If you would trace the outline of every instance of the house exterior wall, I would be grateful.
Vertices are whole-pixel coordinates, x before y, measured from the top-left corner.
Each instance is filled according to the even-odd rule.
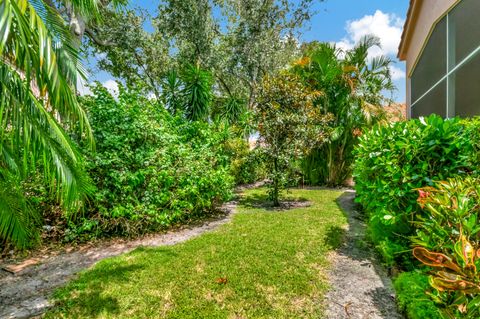
[[[425,44],[428,39],[430,34],[436,23],[440,18],[444,16],[446,12],[458,2],[458,0],[416,0],[411,3],[412,9],[409,24],[405,26],[408,28],[405,32],[404,45],[405,45],[402,60],[406,60],[406,66],[407,74],[410,75],[416,62],[422,51]]]
[[[406,82],[407,94],[406,99],[409,118],[424,116],[434,113],[446,118],[457,116],[464,117],[480,115],[480,83],[477,78],[480,71],[480,8],[480,0],[411,0],[408,14],[399,50],[398,58],[406,62],[407,77]]]

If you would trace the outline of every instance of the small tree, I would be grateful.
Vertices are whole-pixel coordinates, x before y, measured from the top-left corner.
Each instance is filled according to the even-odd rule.
[[[269,196],[275,207],[280,205],[279,199],[280,193],[289,183],[288,172],[295,160],[307,154],[310,150],[323,142],[327,135],[327,125],[331,117],[320,113],[319,109],[314,107],[314,100],[321,96],[321,92],[309,90],[301,83],[300,79],[288,73],[283,73],[275,77],[266,77],[262,85],[255,109],[255,115],[258,125],[258,131],[260,135],[260,143],[263,147],[266,156],[269,173]]]

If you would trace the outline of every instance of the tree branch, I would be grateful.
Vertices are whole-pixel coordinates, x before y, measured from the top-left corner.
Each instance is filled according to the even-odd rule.
[[[98,38],[98,35],[91,29],[87,27],[85,28],[85,32],[90,39],[96,44],[100,46],[106,47],[107,46],[115,46],[115,43],[103,40]]]

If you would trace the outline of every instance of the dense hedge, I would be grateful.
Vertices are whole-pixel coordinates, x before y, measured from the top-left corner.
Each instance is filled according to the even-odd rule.
[[[445,120],[434,115],[427,118],[377,127],[360,138],[360,143],[355,152],[356,160],[354,172],[358,202],[362,205],[369,218],[369,232],[372,240],[388,265],[400,264],[404,267],[409,267],[411,257],[409,236],[413,235],[415,215],[422,212],[417,202],[418,194],[416,189],[426,186],[433,186],[435,181],[440,181],[455,176],[475,173],[478,168],[478,141],[473,137],[478,135],[477,121],[462,121],[458,119]]]
[[[88,204],[88,210],[82,221],[72,225],[72,232],[93,231],[109,234],[131,235],[169,225],[210,211],[217,205],[229,198],[233,185],[233,180],[229,171],[229,159],[224,150],[227,134],[220,130],[216,131],[208,123],[188,122],[181,118],[171,116],[161,107],[138,94],[121,88],[118,98],[113,97],[104,89],[99,87],[94,90],[94,96],[84,99],[83,103],[87,112],[94,132],[96,143],[96,151],[86,154],[88,171],[97,189],[94,198]]]
[[[428,281],[428,276],[421,272],[417,271],[413,271],[411,272],[404,272],[397,277],[394,282],[394,286],[397,293],[396,297],[398,306],[403,313],[410,319],[441,319],[442,317],[439,310],[434,303],[425,292],[429,290],[430,288]]]
[[[243,138],[235,138],[229,140],[226,144],[226,152],[231,160],[230,169],[231,174],[234,178],[235,184],[238,185],[252,184],[256,182],[265,180],[267,176],[267,172],[265,160],[261,148],[258,147],[251,149],[249,143]]]
[[[477,202],[469,197],[479,193],[474,186],[479,181],[469,176],[478,176],[480,157],[480,119],[463,120],[457,119],[444,120],[437,116],[433,115],[427,118],[377,127],[362,137],[355,152],[356,160],[354,172],[358,202],[362,205],[369,219],[368,224],[369,235],[387,265],[410,271],[400,274],[395,280],[398,306],[410,318],[441,318],[440,310],[454,314],[455,318],[471,318],[470,314],[477,315],[475,305],[477,295],[455,289],[450,292],[442,285],[444,278],[456,277],[455,282],[448,280],[447,286],[462,285],[462,281],[470,280],[471,271],[467,269],[459,278],[455,273],[439,264],[438,272],[433,272],[430,281],[425,268],[413,256],[412,247],[419,260],[430,266],[436,264],[431,260],[450,260],[459,264],[453,270],[469,266],[461,259],[468,247],[477,246],[477,241],[469,243],[467,238],[473,238],[469,232],[467,237],[461,234],[470,231],[480,231],[479,227],[472,227],[479,218]]]

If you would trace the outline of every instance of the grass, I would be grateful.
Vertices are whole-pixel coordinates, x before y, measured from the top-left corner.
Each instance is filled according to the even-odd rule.
[[[78,279],[55,293],[56,307],[46,314],[46,318],[262,318],[320,318],[323,311],[323,298],[327,288],[326,270],[328,266],[327,252],[339,245],[342,236],[340,228],[347,221],[335,200],[341,195],[341,191],[319,190],[293,190],[288,199],[307,200],[313,204],[309,207],[278,211],[258,206],[265,198],[265,190],[248,190],[244,195],[237,213],[231,222],[214,231],[175,246],[156,248],[142,248],[122,256],[105,260],[97,264],[93,269],[83,272]]]

